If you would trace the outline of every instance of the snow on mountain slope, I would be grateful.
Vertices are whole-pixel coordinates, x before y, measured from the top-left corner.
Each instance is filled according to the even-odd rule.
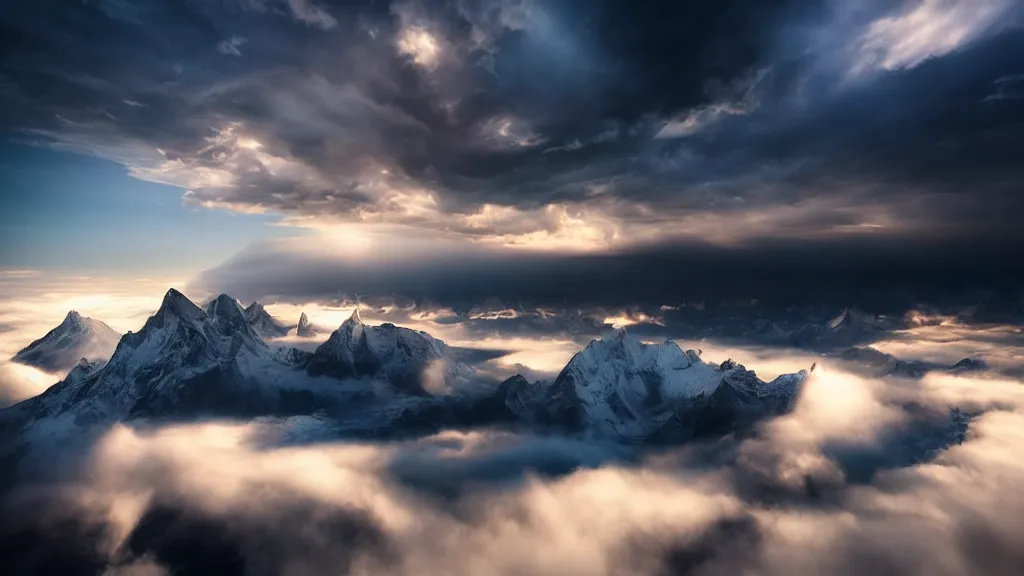
[[[379,326],[364,325],[357,309],[326,341],[316,349],[308,365],[310,375],[325,375],[340,379],[364,377],[387,381],[398,391],[415,394],[443,394],[454,388],[460,378],[467,377],[470,369],[447,358],[445,344],[426,333],[385,323]]]
[[[137,418],[306,414],[325,408],[339,419],[339,425],[355,434],[394,434],[411,427],[423,429],[444,425],[504,423],[549,426],[631,442],[675,442],[710,433],[724,433],[790,409],[808,374],[804,372],[782,376],[768,383],[730,360],[718,366],[701,361],[700,352],[681,350],[675,343],[645,344],[620,331],[609,339],[593,341],[571,359],[553,383],[531,383],[521,376],[511,377],[496,388],[479,385],[471,368],[452,360],[444,343],[425,333],[388,324],[367,326],[355,311],[314,353],[266,346],[237,301],[223,294],[201,309],[176,290],[169,290],[160,307],[139,332],[125,334],[106,365],[84,361],[42,395],[0,412],[0,428],[32,429],[42,435],[61,430],[74,437],[74,427]]]
[[[723,412],[723,418],[765,415],[790,407],[807,373],[784,375],[769,383],[759,380],[754,373],[730,361],[718,366],[702,362],[699,352],[682,350],[670,340],[660,344],[645,344],[627,335],[623,329],[608,339],[594,341],[573,357],[548,390],[543,408],[551,422],[564,427],[589,430],[605,436],[640,442],[655,435],[671,420],[680,414],[712,409]]]
[[[261,338],[268,339],[285,336],[289,330],[287,326],[273,317],[267,312],[262,304],[254,301],[249,306],[244,309],[244,313],[245,317],[254,330]]]
[[[109,362],[101,368],[84,373],[74,372],[36,399],[45,414],[75,413],[78,420],[89,421],[151,415],[162,416],[199,412],[246,413],[257,411],[272,401],[275,386],[288,387],[305,375],[265,345],[245,319],[244,312],[235,300],[223,294],[211,302],[204,311],[174,289],[167,292],[159,309],[137,333],[128,333],[122,338]]]
[[[49,372],[64,372],[74,367],[80,359],[85,358],[90,361],[105,361],[110,358],[121,335],[99,320],[81,316],[77,311],[70,311],[58,326],[20,351],[13,357],[12,361],[36,367]]]

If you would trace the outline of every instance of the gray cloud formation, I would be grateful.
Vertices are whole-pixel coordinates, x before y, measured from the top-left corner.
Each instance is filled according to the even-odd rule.
[[[244,300],[304,302],[371,296],[398,297],[455,308],[463,312],[494,298],[505,305],[565,309],[605,306],[617,307],[640,306],[652,316],[664,305],[704,302],[713,307],[729,302],[758,300],[767,310],[782,310],[790,306],[827,305],[837,313],[845,306],[858,306],[876,313],[899,314],[929,303],[952,313],[970,305],[1007,303],[1002,312],[992,309],[998,322],[1021,316],[1019,289],[1023,278],[1003,264],[1015,253],[1012,245],[997,246],[951,239],[941,244],[884,238],[859,241],[821,240],[814,243],[762,241],[757,247],[728,248],[701,243],[662,244],[606,254],[570,255],[525,252],[511,255],[493,248],[461,245],[449,240],[403,240],[400,232],[394,241],[361,234],[362,246],[353,239],[340,239],[332,244],[301,238],[255,244],[221,265],[200,274],[191,285],[195,290],[212,293],[226,292]]]
[[[1024,70],[1020,6],[1004,0],[891,3],[782,2],[756,7],[737,2],[651,4],[525,0],[341,3],[300,0],[137,2],[21,3],[6,18],[1,123],[24,138],[117,159],[139,177],[186,187],[188,202],[237,210],[275,212],[309,226],[356,221],[407,225],[492,242],[543,247],[605,249],[681,236],[727,245],[773,236],[808,240],[870,236],[1020,241],[1013,214],[1021,212],[1019,114],[1011,79]]]

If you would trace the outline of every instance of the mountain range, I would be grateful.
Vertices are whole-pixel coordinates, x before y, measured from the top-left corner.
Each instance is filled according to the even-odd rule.
[[[108,360],[81,358],[63,379],[40,395],[0,411],[0,437],[19,446],[39,440],[40,435],[74,437],[82,431],[120,421],[322,414],[334,420],[341,433],[368,436],[398,435],[406,430],[480,424],[525,426],[598,436],[625,442],[677,442],[696,436],[727,433],[789,410],[811,375],[806,370],[764,383],[751,371],[730,361],[718,365],[702,361],[700,351],[683,351],[673,342],[643,343],[620,329],[606,339],[595,340],[574,356],[552,382],[531,382],[518,374],[498,384],[482,385],[473,367],[453,359],[448,345],[426,333],[386,323],[378,326],[365,325],[357,310],[313,352],[267,345],[260,333],[268,328],[268,314],[257,304],[244,308],[232,297],[222,294],[201,308],[173,288],[140,330],[121,337]]]
[[[553,426],[569,432],[587,432],[628,442],[677,442],[711,434],[724,434],[750,425],[764,418],[785,413],[791,409],[812,372],[804,371],[780,376],[770,382],[761,381],[754,372],[730,360],[719,364],[703,362],[700,351],[683,351],[672,341],[649,345],[630,337],[624,330],[618,330],[611,338],[594,341],[574,356],[551,384],[529,382],[519,375],[502,382],[497,391],[507,410],[520,420]]]

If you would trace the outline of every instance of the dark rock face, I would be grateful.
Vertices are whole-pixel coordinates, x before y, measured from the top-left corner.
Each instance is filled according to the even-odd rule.
[[[286,348],[278,348],[275,352],[275,357],[287,364],[293,365],[300,368],[306,368],[312,357],[312,353],[294,348],[288,347]]]
[[[388,382],[396,389],[405,393],[421,395],[426,394],[423,384],[424,372],[435,362],[445,362],[445,345],[424,333],[386,323],[379,326],[368,326],[362,323],[357,310],[311,356],[307,365],[307,372],[313,376],[327,376],[338,379],[343,379],[364,377]]]
[[[839,356],[840,360],[855,371],[872,377],[891,376],[910,378],[920,378],[937,366],[929,363],[913,361],[904,361],[870,347],[853,347],[843,351]]]
[[[986,370],[988,367],[986,363],[980,359],[970,358],[964,358],[952,366],[951,370],[954,372],[972,372]]]
[[[853,347],[843,351],[837,357],[844,367],[852,372],[869,377],[878,377],[893,376],[903,378],[920,379],[930,372],[938,371],[956,374],[975,372],[984,370],[988,368],[984,361],[974,358],[965,358],[951,366],[933,362],[909,360],[903,360],[870,347]]]
[[[790,338],[790,344],[796,347],[823,350],[833,350],[866,344],[876,341],[890,330],[899,327],[897,323],[887,318],[848,308],[827,324],[808,324],[793,332]]]
[[[577,383],[568,369],[564,369],[554,381],[544,396],[543,409],[538,418],[541,423],[560,427],[570,431],[581,431],[585,425],[585,413],[576,390]]]
[[[305,338],[314,337],[318,334],[309,321],[307,315],[303,312],[300,317],[296,327],[296,335]]]
[[[285,336],[288,332],[288,327],[270,315],[259,302],[252,302],[244,311],[245,318],[252,327],[261,338],[268,339]]]
[[[481,423],[505,423],[516,422],[526,424],[536,424],[543,420],[545,395],[547,388],[543,382],[531,383],[521,375],[517,374],[500,383],[492,394],[468,402],[464,419]]]

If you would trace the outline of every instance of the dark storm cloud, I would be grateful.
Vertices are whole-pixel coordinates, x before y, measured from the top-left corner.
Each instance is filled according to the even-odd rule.
[[[211,293],[227,292],[245,301],[353,301],[361,294],[406,298],[410,311],[417,302],[450,307],[464,313],[492,299],[497,303],[489,308],[544,307],[566,310],[598,306],[642,306],[649,315],[663,316],[660,306],[702,302],[712,306],[755,299],[763,305],[781,308],[822,304],[835,307],[858,306],[877,312],[899,313],[926,304],[949,306],[978,305],[991,299],[994,306],[1008,297],[1004,320],[1018,301],[1016,294],[1024,278],[1005,266],[1017,249],[1012,245],[997,246],[949,241],[939,246],[885,238],[872,241],[818,241],[814,245],[764,242],[756,248],[734,249],[705,245],[669,245],[605,255],[520,254],[511,256],[487,250],[464,251],[448,258],[385,258],[349,259],[334,255],[313,256],[285,243],[259,243],[217,267],[199,275],[192,288]],[[430,254],[432,244],[423,242],[424,254]],[[572,321],[561,314],[558,322]],[[998,298],[979,290],[992,290]]]
[[[82,150],[124,162],[137,176],[189,188],[188,200],[211,206],[447,229],[476,238],[515,239],[539,230],[558,237],[566,225],[554,205],[589,222],[604,222],[602,238],[612,245],[681,234],[723,243],[773,236],[843,235],[880,229],[909,237],[986,237],[1020,241],[1010,216],[1019,211],[1021,109],[1014,80],[1024,69],[1019,5],[1003,0],[986,0],[971,12],[964,2],[861,3],[856,8],[833,2],[744,2],[656,3],[516,0],[349,2],[264,0],[163,2],[107,0],[87,3],[42,2],[13,4],[5,19],[0,122],[31,140]],[[511,212],[485,212],[484,205],[512,207]],[[928,22],[911,35],[907,23]]]

